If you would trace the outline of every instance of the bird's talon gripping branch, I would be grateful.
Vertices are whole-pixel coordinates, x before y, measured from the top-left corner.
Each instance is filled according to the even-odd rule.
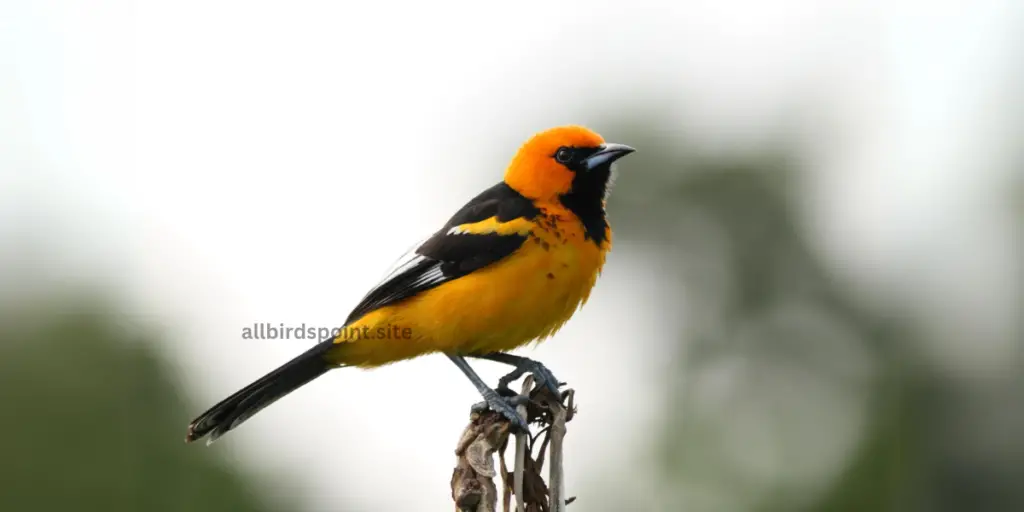
[[[529,403],[529,398],[522,395],[516,395],[507,397],[501,396],[497,397],[502,400],[513,408]],[[482,413],[492,409],[489,402],[485,400],[474,404],[471,407],[471,412],[476,413]]]
[[[535,377],[540,379],[541,381],[540,385],[546,387],[551,392],[553,397],[559,397],[561,392],[560,387],[565,384],[561,382],[544,366],[540,363],[536,362],[536,367],[531,372]]]
[[[528,426],[525,420],[520,417],[516,410],[517,406],[530,399],[519,395],[508,397],[502,396],[495,390],[488,387],[479,376],[468,364],[463,357],[449,354],[449,357],[474,385],[485,401],[474,405],[472,409],[473,412],[482,412],[487,409],[500,413],[510,422],[514,431],[527,432]]]
[[[493,395],[485,394],[485,401],[477,403],[472,406],[471,411],[475,413],[480,413],[490,410],[499,413],[510,422],[513,432],[528,432],[528,425],[524,419],[520,416],[516,410],[517,406],[530,400],[526,397],[519,395],[512,397],[503,397],[495,393]]]
[[[503,386],[499,382],[499,386],[494,389],[500,395],[507,398],[511,398],[515,397],[520,396],[517,392],[509,388],[507,384]]]
[[[527,373],[533,375],[536,382],[550,391],[554,397],[560,397],[560,386],[567,384],[559,381],[546,366],[539,362],[528,358],[499,352],[476,356],[475,357],[503,363],[515,366],[515,370],[502,377],[496,390],[503,395],[516,394],[508,388],[509,384]]]
[[[530,403],[530,398],[527,396],[521,395],[517,395],[507,399],[509,403],[515,407],[519,407],[521,405],[526,405]]]

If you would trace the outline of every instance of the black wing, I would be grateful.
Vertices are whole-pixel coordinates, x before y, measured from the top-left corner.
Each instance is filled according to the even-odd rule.
[[[396,269],[368,293],[349,315],[346,325],[372,311],[393,304],[427,290],[463,276],[500,260],[516,251],[528,238],[522,234],[492,234],[452,233],[453,228],[494,218],[501,224],[518,219],[534,219],[540,212],[533,203],[503,182],[501,182],[478,195],[461,208],[443,227],[399,262]]]

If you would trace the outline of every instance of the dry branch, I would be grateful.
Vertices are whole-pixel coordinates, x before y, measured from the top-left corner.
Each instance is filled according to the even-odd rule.
[[[452,497],[456,504],[456,510],[466,512],[497,512],[497,490],[492,478],[497,474],[494,468],[494,453],[506,445],[509,431],[509,423],[500,414],[490,411],[480,413],[473,413],[469,424],[464,431],[456,448],[457,463],[452,475],[451,484]]]
[[[518,497],[523,495],[526,453],[526,443],[529,432],[520,432],[516,434],[515,461],[514,472],[512,481],[513,485],[511,493]],[[529,397],[533,387],[534,380],[532,375],[525,377],[520,395]],[[529,424],[529,413],[527,404],[523,403],[517,407],[517,411],[520,417]],[[517,503],[516,508],[517,512],[525,512],[525,506],[522,499],[517,499]],[[509,495],[507,478],[503,478],[506,488],[505,494]],[[506,502],[504,510],[508,512],[509,505]]]
[[[458,512],[497,512],[498,493],[493,478],[498,474],[502,475],[503,489],[502,511],[511,512],[510,497],[516,496],[517,512],[564,512],[566,505],[575,498],[565,498],[562,445],[566,430],[565,424],[573,418],[574,410],[572,390],[563,391],[560,397],[555,397],[543,386],[533,389],[532,377],[526,377],[523,386],[523,396],[530,396],[530,401],[518,409],[531,426],[531,433],[516,435],[516,456],[514,474],[509,474],[504,455],[509,439],[509,423],[499,414],[489,411],[481,413],[472,412],[470,423],[465,429],[456,448],[457,462],[451,481],[451,492]],[[546,455],[549,462],[549,478],[547,483],[542,476]],[[499,454],[500,472],[494,470],[494,453]]]

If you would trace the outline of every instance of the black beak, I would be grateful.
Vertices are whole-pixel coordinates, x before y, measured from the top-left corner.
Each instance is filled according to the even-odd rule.
[[[583,162],[586,170],[590,171],[602,166],[608,165],[622,157],[634,152],[634,148],[621,144],[607,143],[601,145],[596,152],[588,156]]]

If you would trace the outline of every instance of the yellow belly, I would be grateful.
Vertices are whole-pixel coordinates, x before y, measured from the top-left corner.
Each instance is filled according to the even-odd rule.
[[[516,253],[494,264],[390,306],[372,312],[352,323],[338,340],[338,346],[329,357],[334,362],[352,366],[373,367],[437,351],[468,354],[504,351],[553,335],[587,299],[603,264],[608,245],[600,248],[590,240],[584,240],[582,231],[571,225],[558,227],[542,226],[534,231]]]

